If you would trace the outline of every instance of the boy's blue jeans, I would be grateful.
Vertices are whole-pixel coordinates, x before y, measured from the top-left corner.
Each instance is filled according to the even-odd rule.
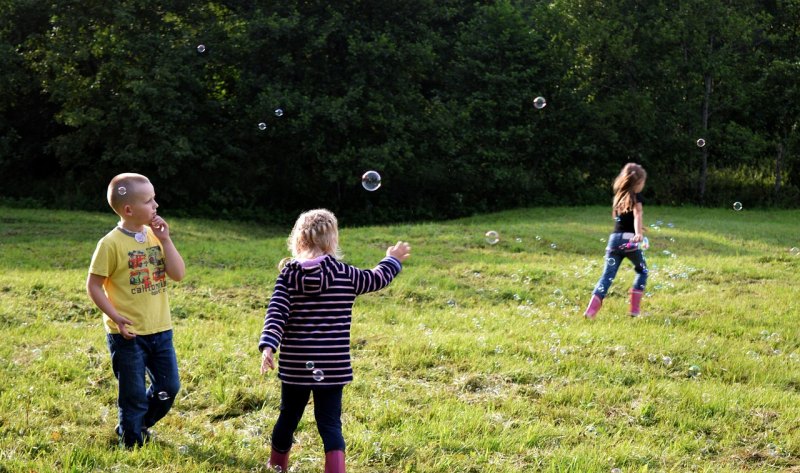
[[[139,335],[129,341],[119,334],[107,334],[107,342],[111,356],[113,372],[119,383],[118,401],[119,413],[119,423],[124,443],[129,448],[143,443],[142,430],[150,427],[168,413],[180,388],[177,361],[173,343],[172,329],[149,335]],[[150,377],[150,387],[146,386],[145,375]]]
[[[593,293],[602,299],[606,297],[608,291],[621,265],[623,259],[628,258],[633,263],[636,274],[633,285],[633,289],[640,290],[644,290],[647,280],[648,272],[644,255],[640,249],[629,251],[619,249],[620,246],[628,243],[633,234],[629,233],[613,233],[609,235],[605,258],[606,259],[603,273],[595,286]]]
[[[340,450],[345,451],[345,442],[342,434],[341,409],[343,386],[338,386],[314,388],[306,386],[294,385],[282,383],[280,413],[272,434],[272,446],[277,452],[285,453],[290,450],[294,433],[300,421],[312,391],[314,396],[314,413],[318,431],[322,439],[325,452]]]

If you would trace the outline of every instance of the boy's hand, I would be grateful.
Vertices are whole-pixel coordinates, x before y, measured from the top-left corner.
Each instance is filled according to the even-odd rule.
[[[410,252],[411,248],[407,242],[398,241],[396,245],[390,246],[387,250],[386,255],[391,256],[402,262],[410,256]]]
[[[150,223],[150,227],[156,237],[160,240],[164,240],[169,238],[169,227],[165,220],[160,216],[156,215]]]
[[[126,339],[130,340],[136,337],[136,334],[132,330],[128,329],[128,326],[132,326],[133,322],[126,318],[121,316],[120,316],[113,322],[115,322],[121,335]]]
[[[273,357],[272,348],[266,347],[262,352],[262,358],[261,369],[260,371],[262,375],[269,370],[274,369],[274,361]]]

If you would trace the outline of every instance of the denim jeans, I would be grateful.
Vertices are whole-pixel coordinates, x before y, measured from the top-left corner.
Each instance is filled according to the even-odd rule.
[[[277,451],[283,453],[287,452],[291,449],[293,435],[301,419],[312,392],[314,396],[314,413],[319,433],[322,439],[325,452],[340,450],[345,451],[345,442],[342,434],[341,409],[343,386],[337,386],[316,388],[282,383],[280,413],[272,433],[272,447]]]
[[[159,420],[165,416],[172,406],[180,385],[176,355],[173,345],[173,336],[172,329],[150,335],[139,335],[129,341],[119,334],[107,334],[107,343],[110,351],[113,371],[119,385],[118,392],[119,423],[124,443],[129,448],[143,443],[142,431],[152,426]],[[146,387],[146,374],[150,380],[150,386]]]
[[[640,249],[628,250],[620,249],[620,246],[628,243],[633,234],[625,233],[613,233],[609,235],[607,248],[606,249],[604,270],[602,275],[595,286],[593,293],[602,299],[606,297],[608,291],[611,286],[623,260],[627,257],[633,263],[636,276],[633,283],[633,289],[640,290],[644,290],[646,285],[648,274],[645,257]]]

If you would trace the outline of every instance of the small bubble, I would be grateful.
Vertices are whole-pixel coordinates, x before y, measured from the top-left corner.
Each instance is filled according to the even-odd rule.
[[[711,400],[711,395],[707,393],[702,393],[702,395],[701,397],[703,402],[706,403],[710,402]]]
[[[610,473],[622,473],[622,470],[619,468],[616,467],[611,469]]]
[[[377,171],[371,170],[364,173],[361,178],[362,185],[366,190],[371,192],[376,190],[381,187],[381,176]]]
[[[693,378],[696,377],[700,376],[701,372],[700,367],[696,365],[691,365],[688,370],[688,375]]]
[[[546,100],[543,96],[539,96],[534,99],[533,103],[535,108],[540,110],[546,107]]]
[[[196,49],[198,53],[202,54],[205,53],[206,49],[205,45],[201,44],[199,45],[198,45]]]
[[[188,454],[189,450],[188,446],[184,445],[182,445],[178,447],[178,451],[179,453],[184,455]]]
[[[648,357],[648,361],[652,363],[655,363],[657,360],[658,359],[657,355],[653,354],[649,354]]]
[[[734,210],[737,211],[741,211],[743,207],[742,203],[737,201],[738,202],[734,202],[733,207]]]
[[[267,125],[265,122],[262,122],[258,123],[258,129],[262,131],[264,131],[267,129]]]
[[[542,236],[536,235],[535,238],[537,241],[541,241],[542,238],[540,237]]]
[[[447,304],[447,305],[451,307],[455,307],[456,305],[456,301],[454,299],[450,299],[446,302]]]
[[[563,297],[563,293],[561,289],[558,288],[554,290],[553,295],[558,298],[562,298]]]
[[[789,253],[793,256],[800,256],[800,248],[796,247],[792,247],[789,251]]]
[[[320,369],[314,369],[312,373],[312,377],[315,381],[319,382],[324,380],[324,372]]]
[[[488,244],[493,245],[498,243],[500,239],[498,232],[492,230],[485,232],[485,239]]]
[[[700,138],[696,141],[696,145],[701,148],[705,146],[706,144],[706,140],[702,138]]]
[[[168,400],[170,397],[167,392],[163,391],[159,391],[161,392],[158,392],[158,398],[163,401]]]
[[[274,115],[277,117],[282,117],[284,114],[284,112],[282,108],[276,108],[274,111]]]
[[[122,196],[126,195],[127,191],[126,187],[122,186],[120,186],[117,190],[118,194]]]
[[[313,370],[315,365],[313,361],[307,361],[305,367],[306,365],[306,369]]]
[[[666,366],[668,367],[672,365],[673,361],[672,361],[671,357],[667,356],[663,356],[662,359],[662,363]]]
[[[518,237],[514,240],[518,243],[522,243],[522,239]]]
[[[553,249],[557,249],[557,244],[555,243],[551,243],[550,246]]]
[[[671,223],[667,223],[668,228],[674,228],[674,224],[670,222]]]
[[[608,257],[606,261],[607,265],[610,266],[614,266],[616,265],[616,261],[615,258],[611,257]]]

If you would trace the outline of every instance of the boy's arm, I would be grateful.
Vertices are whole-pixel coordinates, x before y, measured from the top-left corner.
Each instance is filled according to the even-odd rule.
[[[168,276],[175,281],[179,281],[183,279],[185,275],[185,264],[183,259],[171,239],[167,238],[166,240],[161,240],[162,245],[165,255],[165,269]]]
[[[116,323],[121,335],[127,339],[133,339],[136,335],[128,326],[132,325],[132,321],[120,315],[107,296],[103,288],[106,277],[90,273],[87,279],[87,292],[91,300],[96,304],[98,308]]]
[[[165,220],[160,216],[156,216],[151,223],[151,229],[157,238],[161,241],[165,257],[165,269],[168,276],[175,281],[179,281],[183,279],[185,275],[185,264],[183,259],[171,239],[169,232],[169,226]]]

